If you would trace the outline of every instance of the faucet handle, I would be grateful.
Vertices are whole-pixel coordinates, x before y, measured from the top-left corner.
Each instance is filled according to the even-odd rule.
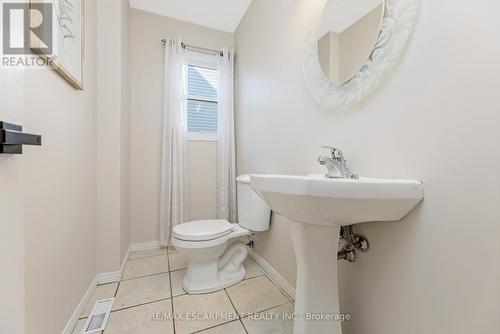
[[[339,149],[332,146],[322,146],[322,148],[330,150],[331,154],[331,157],[334,159],[342,160],[344,157],[343,152]]]

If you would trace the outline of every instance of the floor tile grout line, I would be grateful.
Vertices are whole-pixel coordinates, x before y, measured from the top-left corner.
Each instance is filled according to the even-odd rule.
[[[140,261],[138,260],[150,259],[152,258],[165,256],[168,254],[166,253],[164,254],[156,255],[144,256],[139,258],[135,258],[127,260],[127,262]]]
[[[118,309],[112,310],[111,313],[119,312],[125,310],[131,309],[133,308],[145,306],[147,305],[165,301],[166,301],[172,298],[171,297],[165,298],[164,298],[152,301],[142,303],[130,306],[125,307]]]
[[[251,315],[253,315],[255,314],[267,312],[276,308],[277,308],[290,304],[295,304],[292,302],[285,302],[287,303],[279,304],[278,305],[268,308],[267,308],[263,310],[255,312],[251,312],[246,315],[241,318],[243,319],[247,318]]]
[[[244,331],[248,334],[248,332],[245,326],[242,321],[240,314],[233,302],[227,290],[227,288],[224,288],[225,293],[234,309],[238,318],[237,320],[240,322],[243,327]]]
[[[164,274],[169,274],[169,272],[167,271],[162,271],[164,272],[155,273],[142,276],[132,277],[124,279],[123,278],[120,282],[133,280],[143,278],[152,276],[156,276]]]
[[[142,303],[125,307],[113,310],[110,312],[113,313],[119,312],[121,311],[130,309],[143,306],[160,302],[169,300],[174,298],[169,296],[168,298],[163,298],[156,300]],[[175,298],[176,297],[180,297],[185,295],[187,294],[182,294],[184,295],[177,295],[173,297]],[[80,318],[78,319],[80,320],[89,318],[88,317],[87,315],[86,317]]]
[[[282,304],[276,305],[272,307],[259,311],[253,312],[251,312],[242,317],[239,312],[236,308],[226,288],[224,288],[224,290],[237,314],[238,318],[238,319],[241,323],[246,333],[248,334],[246,327],[243,322],[243,319],[247,318],[251,315],[256,314],[267,312],[276,308],[278,308],[289,304],[293,304],[294,303],[289,300],[287,300],[287,302]]]
[[[216,325],[211,326],[203,329],[202,330],[198,330],[194,332],[190,332],[189,334],[196,334],[201,333],[208,330],[224,326],[231,323],[235,322],[240,321],[239,319],[235,319],[235,320],[226,321],[226,322]]]
[[[238,318],[237,320],[241,319],[240,318],[240,316],[239,312],[233,302],[226,288],[224,288],[225,293],[229,300],[234,310],[235,311]]]
[[[113,295],[113,296],[115,299],[116,302],[116,298],[118,294],[118,291],[122,281],[121,280],[117,282],[117,286]]]
[[[174,304],[173,300],[174,298],[173,293],[171,272],[170,269],[170,256],[169,251],[167,246],[167,267],[169,274],[170,289],[171,295],[171,301],[172,319],[173,333],[176,334],[175,316]]]
[[[233,302],[226,288],[224,288],[224,290],[230,301],[233,306],[233,307],[237,313],[238,319],[241,324],[242,325],[245,332],[246,333],[248,334],[248,331],[242,320],[242,318],[239,312],[236,308],[236,307]]]
[[[169,255],[178,254],[178,253],[175,249],[173,250],[169,250],[168,246],[167,249],[167,254]],[[173,253],[169,253],[172,251],[173,251]]]
[[[260,274],[260,275],[253,276],[251,277],[247,277],[242,280],[245,281],[246,281],[251,279],[260,277],[264,276],[268,276],[264,274]]]
[[[247,281],[255,279],[260,277],[265,276],[267,277],[267,275],[261,275],[259,276],[251,277],[243,280],[246,281]],[[234,286],[237,284],[233,285]]]
[[[115,299],[113,303],[116,302],[116,298],[118,293],[118,291],[122,281],[122,277],[123,275],[119,278],[121,279],[117,282],[117,286],[114,293],[114,297]],[[103,331],[100,333],[105,334],[106,330],[106,326]],[[111,313],[114,311],[112,310],[111,309],[109,317],[110,315],[111,317]]]
[[[99,287],[103,287],[109,285],[111,285],[119,282],[121,281],[117,281],[115,282],[111,282],[102,284],[98,284],[97,283],[96,288]]]
[[[245,333],[249,334],[249,333],[244,323],[243,324],[243,320],[241,317],[239,320],[245,332]]]

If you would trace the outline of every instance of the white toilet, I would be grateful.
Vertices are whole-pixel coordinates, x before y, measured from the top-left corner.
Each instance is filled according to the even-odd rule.
[[[257,232],[269,230],[270,215],[271,211],[267,205],[254,191],[250,185],[250,175],[243,175],[237,178],[238,212],[238,224],[232,224],[225,220],[203,220],[190,222],[178,225],[173,228],[173,234],[172,243],[179,252],[187,257],[188,261],[187,272],[183,280],[183,287],[188,294],[199,294],[213,292],[235,284],[243,280],[246,274],[243,263],[248,254],[247,247],[247,239],[243,238]]]

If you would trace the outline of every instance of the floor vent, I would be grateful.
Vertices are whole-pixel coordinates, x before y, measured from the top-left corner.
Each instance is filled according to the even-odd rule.
[[[99,332],[104,330],[110,314],[114,300],[114,298],[105,299],[96,301],[91,312],[83,329],[81,334],[86,334]]]

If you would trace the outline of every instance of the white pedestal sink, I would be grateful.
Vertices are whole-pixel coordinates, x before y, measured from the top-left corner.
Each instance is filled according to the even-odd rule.
[[[306,176],[256,175],[251,177],[251,185],[275,212],[289,218],[291,222],[291,235],[297,259],[296,314],[307,319],[314,317],[333,317],[340,314],[337,278],[337,260],[338,244],[341,226],[376,221],[399,221],[405,216],[424,198],[423,183],[413,180],[390,180],[361,178],[357,179],[334,179],[316,175]],[[336,320],[296,320],[294,324],[294,334],[342,334],[341,322]]]

